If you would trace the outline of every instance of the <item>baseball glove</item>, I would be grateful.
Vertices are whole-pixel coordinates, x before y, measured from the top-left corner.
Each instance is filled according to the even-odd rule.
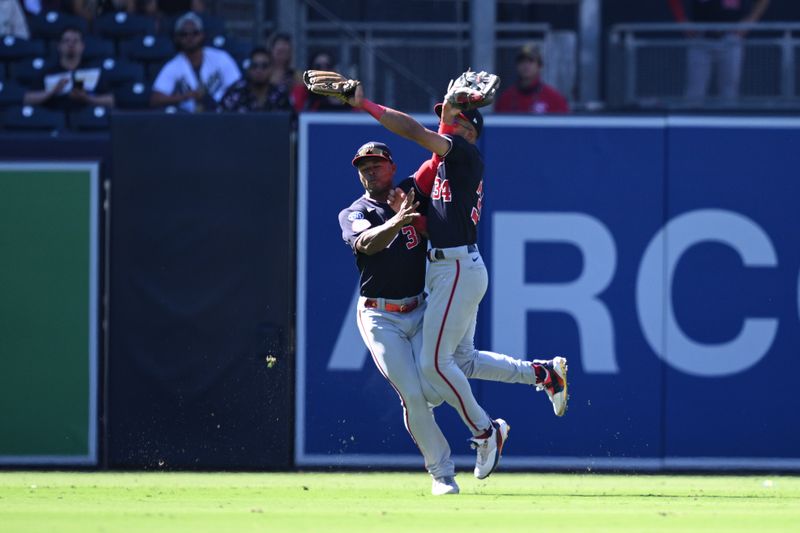
[[[345,102],[354,95],[356,88],[360,85],[360,81],[349,79],[335,72],[315,70],[306,70],[303,75],[303,81],[308,90],[316,94],[335,97]]]
[[[500,78],[496,75],[485,72],[486,71],[474,72],[469,69],[456,79],[450,81],[445,98],[449,103],[465,110],[483,107],[491,104],[495,98],[496,92],[500,84]]]

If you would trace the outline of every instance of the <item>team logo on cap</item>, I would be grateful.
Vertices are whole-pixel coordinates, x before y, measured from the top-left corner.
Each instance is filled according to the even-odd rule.
[[[361,212],[355,211],[357,212],[351,212],[348,216],[348,220],[350,221],[354,221],[358,219],[364,219],[364,214]]]

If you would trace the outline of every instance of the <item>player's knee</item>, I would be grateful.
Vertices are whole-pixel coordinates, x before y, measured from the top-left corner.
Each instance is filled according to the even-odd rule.
[[[429,381],[440,379],[437,367],[435,361],[431,359],[432,360],[423,360],[420,364],[420,369],[425,379]]]
[[[441,396],[427,380],[421,383],[422,387],[422,392],[428,406],[432,408],[442,404],[444,400]]]
[[[475,370],[475,363],[479,352],[473,348],[467,348],[459,347],[454,354],[454,361],[461,370],[468,378],[472,377]]]
[[[428,399],[421,389],[407,392],[403,397],[407,410],[416,412],[420,411],[424,411],[428,409]]]

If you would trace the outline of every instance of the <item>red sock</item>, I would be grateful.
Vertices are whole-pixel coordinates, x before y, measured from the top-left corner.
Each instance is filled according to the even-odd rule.
[[[490,427],[481,434],[473,438],[482,439],[488,438],[492,435],[493,431],[493,428],[490,424]]]
[[[548,377],[548,373],[547,369],[543,366],[532,362],[532,366],[536,377],[536,383],[541,383],[545,381]]]

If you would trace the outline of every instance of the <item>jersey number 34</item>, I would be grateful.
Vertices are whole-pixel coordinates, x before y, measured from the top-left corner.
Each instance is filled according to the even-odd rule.
[[[443,179],[437,176],[434,182],[431,194],[431,200],[437,200],[441,199],[445,202],[452,202],[452,196],[448,179]]]

